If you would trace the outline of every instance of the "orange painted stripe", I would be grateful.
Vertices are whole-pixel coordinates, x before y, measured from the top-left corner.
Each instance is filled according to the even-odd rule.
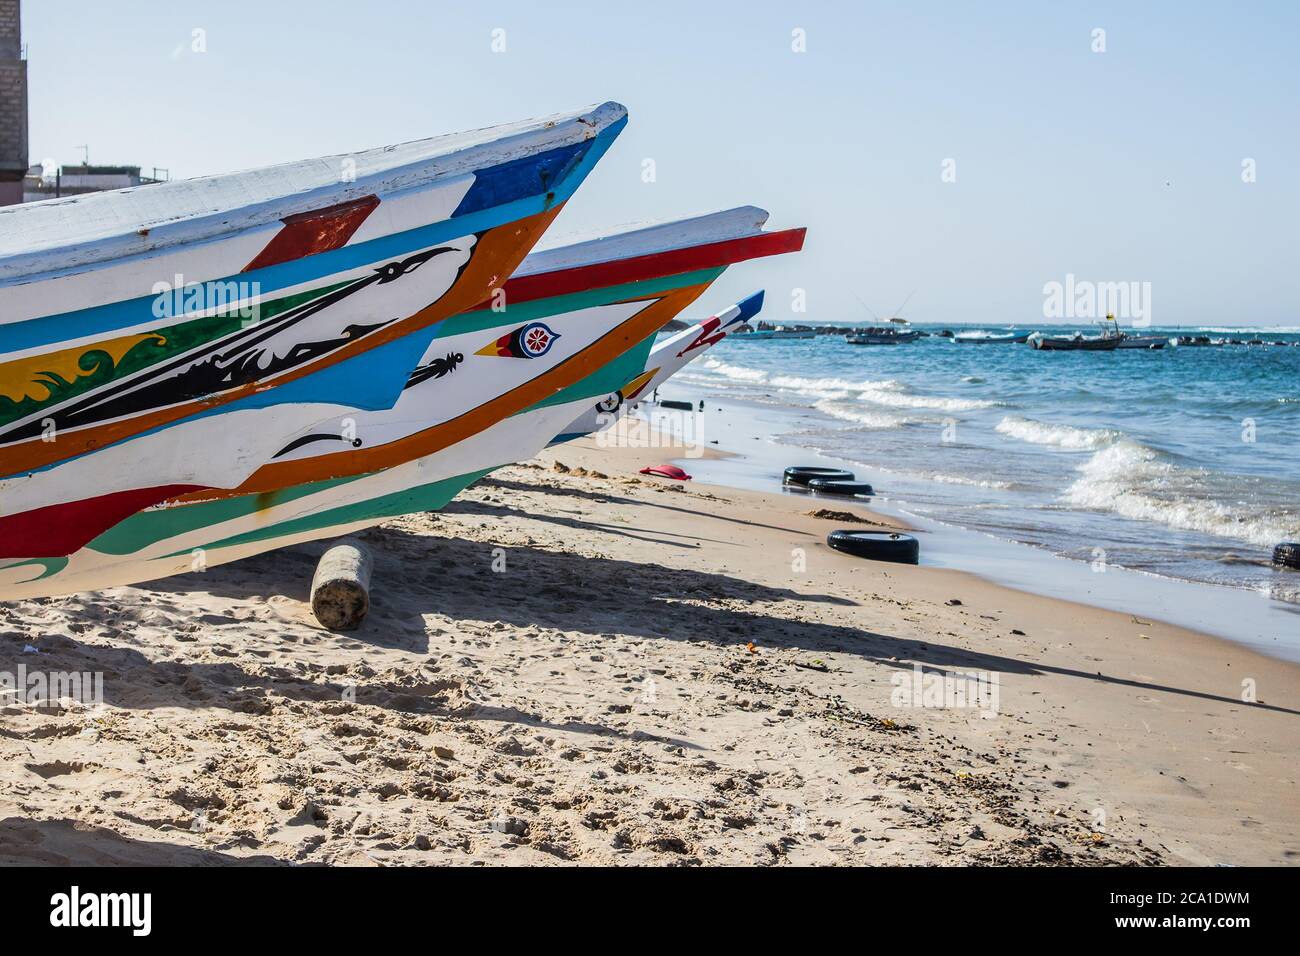
[[[299,379],[473,307],[491,297],[528,254],[564,204],[560,204],[547,211],[484,232],[456,284],[436,302],[412,316],[365,337],[355,344],[265,382],[255,382],[197,400],[130,417],[126,420],[59,433],[54,441],[48,442],[35,438],[0,449],[0,475],[15,475],[81,455],[148,431]]]

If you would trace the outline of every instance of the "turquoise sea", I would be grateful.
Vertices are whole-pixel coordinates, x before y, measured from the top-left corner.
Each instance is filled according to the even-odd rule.
[[[1023,344],[969,345],[934,336],[895,346],[850,346],[838,335],[791,341],[748,341],[732,335],[668,383],[661,398],[729,399],[761,407],[771,441],[789,448],[789,463],[799,463],[801,448],[847,462],[887,500],[904,501],[909,512],[1086,562],[1262,592],[1279,600],[1300,604],[1300,572],[1275,570],[1270,561],[1274,544],[1300,538],[1300,329],[1202,328],[1144,328],[1143,335],[1196,335],[1284,343],[1090,352],[1038,352]],[[917,325],[923,332],[964,327]]]

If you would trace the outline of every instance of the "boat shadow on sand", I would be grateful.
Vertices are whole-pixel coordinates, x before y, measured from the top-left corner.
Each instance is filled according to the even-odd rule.
[[[589,490],[513,481],[493,477],[482,479],[473,487],[490,488],[497,491],[542,494],[569,501],[588,501],[601,506],[612,504],[641,508],[655,508],[693,516],[699,514],[696,509],[638,498],[632,498]],[[542,515],[530,511],[458,499],[443,509],[444,513],[489,513],[512,514],[545,520],[555,520],[552,516]],[[712,519],[743,526],[797,533],[791,528],[731,517],[713,513]],[[585,527],[599,527],[607,531],[627,531],[602,524],[586,523]],[[699,538],[697,540],[717,540]]]

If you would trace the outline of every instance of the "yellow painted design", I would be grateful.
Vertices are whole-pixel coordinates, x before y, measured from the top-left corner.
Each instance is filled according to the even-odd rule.
[[[643,373],[635,378],[624,387],[623,391],[625,400],[629,401],[635,399],[639,394],[661,369],[657,367]]]
[[[106,353],[108,362],[115,367],[128,352],[141,342],[154,341],[161,345],[166,343],[165,337],[156,333],[143,333],[58,352],[46,353],[0,365],[0,396],[17,403],[27,399],[45,403],[54,393],[55,387],[72,383],[81,378],[94,374],[102,369],[105,359],[95,353]],[[94,354],[95,359],[88,369],[82,365],[83,359]]]

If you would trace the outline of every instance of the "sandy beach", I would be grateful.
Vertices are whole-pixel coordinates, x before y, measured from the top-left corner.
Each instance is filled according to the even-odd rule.
[[[861,561],[826,548],[825,533],[849,523],[806,496],[664,482],[635,472],[674,451],[600,448],[591,438],[485,478],[441,513],[410,516],[361,535],[377,557],[372,614],[357,632],[327,633],[313,621],[306,599],[319,543],[149,585],[0,606],[0,671],[102,672],[103,703],[0,707],[0,864],[889,864],[1293,864],[1300,853],[1300,800],[1296,786],[1300,669],[1213,638],[1135,617],[1012,591],[959,572]],[[945,673],[993,680],[995,706],[909,706],[908,692]]]

